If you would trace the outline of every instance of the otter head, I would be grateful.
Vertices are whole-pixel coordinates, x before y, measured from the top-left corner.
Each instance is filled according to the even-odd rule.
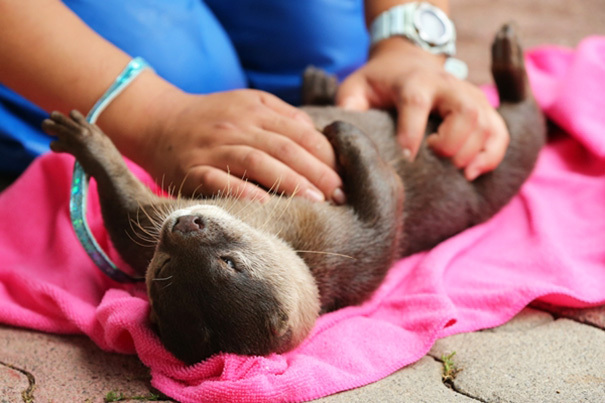
[[[198,362],[217,352],[225,352],[249,355],[263,355],[273,352],[284,352],[298,345],[309,333],[319,313],[319,298],[316,284],[307,266],[287,244],[276,237],[262,232],[235,218],[219,207],[207,205],[195,205],[172,213],[164,220],[155,254],[148,269],[146,280],[151,306],[150,320],[156,325],[161,341],[176,357],[189,364]]]

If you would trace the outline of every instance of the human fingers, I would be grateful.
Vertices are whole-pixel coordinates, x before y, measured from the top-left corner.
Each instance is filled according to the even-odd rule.
[[[470,83],[449,77],[443,80],[438,95],[438,111],[445,119],[440,126],[438,135],[429,137],[428,144],[441,154],[452,158],[452,162],[457,166],[465,169],[465,175],[469,180],[473,180],[481,174],[494,169],[503,160],[509,140],[509,136],[503,119],[489,103],[481,90]]]
[[[368,110],[371,105],[369,95],[371,88],[366,78],[362,72],[358,71],[350,75],[339,85],[336,96],[336,105],[348,110],[363,111]]]
[[[277,142],[281,145],[288,144],[283,151],[289,152],[288,157],[293,151],[297,150],[299,155],[304,151],[317,160],[333,170],[336,168],[336,160],[333,148],[325,136],[313,126],[303,125],[292,119],[269,110],[258,127],[263,131],[257,133],[259,140],[255,145],[258,149],[273,145],[274,142],[280,140],[280,136],[291,141],[289,142]],[[310,158],[305,158],[306,162],[311,162]],[[295,161],[292,159],[288,159],[288,163]],[[285,160],[278,155],[274,155],[279,158]],[[316,165],[316,160],[312,162]]]
[[[279,114],[289,118],[294,119],[312,128],[314,124],[310,116],[303,111],[291,105],[272,94],[261,91],[256,91],[262,104],[273,110]]]
[[[452,163],[459,168],[465,168],[479,153],[485,147],[486,140],[489,136],[489,129],[479,124],[473,131],[468,133],[466,140],[455,154],[451,158]]]
[[[210,166],[196,166],[190,170],[185,179],[182,188],[185,194],[195,195],[196,194],[202,194],[207,196],[220,195],[226,195],[238,198],[243,198],[265,202],[269,199],[268,193],[256,185],[238,177],[233,175],[229,172]]]
[[[323,192],[317,188],[304,176],[300,174],[283,162],[275,158],[264,150],[246,145],[218,147],[208,161],[208,165],[227,171],[233,176],[251,181],[276,192],[284,192],[290,195],[297,195],[313,201],[322,201],[326,199]]]
[[[279,134],[288,138],[325,164],[333,169],[337,166],[334,151],[331,145],[325,136],[315,128],[315,126],[311,119],[305,112],[294,107],[284,102],[271,94],[261,93],[261,98],[264,99],[263,103],[270,109],[263,112],[259,120],[258,126],[268,132]],[[293,118],[293,116],[305,116],[300,118]],[[262,147],[261,143],[256,146]]]
[[[475,109],[469,110],[460,108],[456,112],[452,111],[447,114],[438,128],[437,133],[430,135],[427,139],[427,143],[434,151],[443,156],[451,158],[453,164],[459,167],[465,167],[470,161],[483,147],[486,136],[486,130],[483,125],[480,125],[479,111]]]
[[[289,138],[274,133],[263,131],[258,131],[254,137],[256,143],[250,144],[257,149],[263,151],[302,177],[314,187],[320,191],[328,199],[340,204],[344,203],[342,188],[342,180],[336,171],[316,158]],[[284,184],[286,192],[292,194],[293,190],[296,185],[295,183]],[[295,176],[290,175],[293,181]]]
[[[465,176],[470,182],[482,174],[493,170],[501,163],[505,156],[510,140],[510,136],[503,118],[493,109],[489,114],[489,120],[491,129],[482,150],[472,159],[465,169]]]
[[[299,189],[303,193],[308,192],[309,199],[318,200],[330,199],[339,204],[344,203],[344,194],[342,190],[342,180],[334,169],[336,165],[334,152],[332,146],[324,135],[311,126],[303,125],[281,114],[274,111],[273,115],[269,112],[262,121],[260,126],[261,130],[254,133],[253,140],[249,145],[265,152],[289,168],[285,183],[280,186],[290,195],[302,183],[303,189]],[[316,193],[317,189],[323,194],[321,199]],[[257,178],[263,178],[262,174],[259,170]],[[298,185],[294,183],[295,178],[299,183]],[[283,165],[280,170],[285,173]],[[293,176],[292,171],[298,174]],[[301,178],[306,180],[301,183]]]
[[[396,99],[395,104],[398,112],[397,125],[397,138],[399,143],[406,154],[413,160],[417,153],[425,134],[428,118],[433,106],[435,93],[433,85],[420,75],[415,75],[406,80],[406,84],[399,84],[394,87],[395,95]]]
[[[430,135],[427,141],[428,145],[441,155],[448,157],[454,157],[462,150],[460,158],[454,162],[459,165],[469,154],[476,151],[483,139],[483,129],[485,125],[485,98],[477,88],[466,82],[459,80],[452,76],[444,74],[439,82],[436,97],[436,109],[443,120],[438,129],[437,133]],[[463,150],[467,142],[471,143]]]

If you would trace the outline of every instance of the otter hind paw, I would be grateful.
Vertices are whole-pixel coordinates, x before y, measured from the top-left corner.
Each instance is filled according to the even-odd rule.
[[[525,69],[523,51],[518,37],[512,24],[505,24],[498,32],[495,37],[492,47],[492,73],[497,86],[501,101],[518,102],[524,100],[528,96],[529,90]]]

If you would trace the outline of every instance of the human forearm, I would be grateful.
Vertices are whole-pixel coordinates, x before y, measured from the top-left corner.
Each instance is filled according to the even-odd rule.
[[[10,87],[46,110],[65,110],[75,108],[87,111],[128,61],[128,56],[114,47],[106,43],[75,16],[67,7],[57,0],[38,0],[16,1],[5,0],[0,2],[0,24],[3,28],[1,32],[0,49],[2,55],[11,55],[0,64],[0,80]]]
[[[86,113],[130,60],[129,56],[94,32],[61,2],[57,0],[34,0],[20,1],[0,0],[0,54],[7,55],[0,65],[0,81],[47,111],[58,110],[66,112],[74,108]],[[128,111],[128,104],[123,98],[134,96],[144,100],[153,98],[152,92],[159,92],[168,84],[153,74],[145,73],[137,80],[145,81],[146,86],[135,83],[111,104],[107,111],[102,114],[99,123],[109,132],[114,133],[113,139],[125,154],[132,154],[140,127],[132,127],[137,115],[134,110]],[[130,112],[129,119],[120,118],[115,109],[120,109],[119,113]],[[144,97],[134,92],[147,92],[148,96]],[[137,109],[144,109],[143,105],[135,103]],[[119,107],[113,104],[124,104]]]

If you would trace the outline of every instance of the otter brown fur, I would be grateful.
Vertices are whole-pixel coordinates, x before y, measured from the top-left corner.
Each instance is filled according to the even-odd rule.
[[[119,153],[98,127],[88,124],[82,115],[74,111],[67,117],[55,112],[43,124],[43,129],[59,138],[52,145],[53,151],[73,153],[87,173],[97,181],[104,221],[115,247],[134,270],[145,275],[151,306],[150,317],[167,349],[186,363],[195,363],[215,353],[263,354],[286,351],[296,346],[307,336],[319,314],[364,301],[378,287],[387,271],[396,259],[433,246],[440,241],[489,218],[510,200],[530,173],[545,137],[544,120],[529,91],[520,48],[510,27],[504,27],[498,34],[492,50],[493,72],[501,98],[500,110],[512,138],[504,160],[497,169],[470,182],[447,160],[437,156],[423,144],[415,162],[406,161],[395,139],[393,118],[386,112],[353,113],[334,108],[308,108],[309,112],[334,146],[348,202],[345,206],[309,202],[303,198],[274,196],[266,203],[245,201],[226,196],[209,199],[166,198],[155,195],[128,171]],[[138,228],[154,238],[154,245],[145,246],[136,241]]]

